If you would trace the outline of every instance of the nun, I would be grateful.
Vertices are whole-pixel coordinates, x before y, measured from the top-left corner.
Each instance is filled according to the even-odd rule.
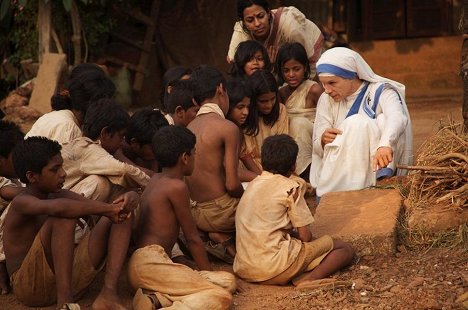
[[[324,90],[318,102],[313,134],[313,148],[310,181],[316,191],[318,199],[324,194],[330,192],[356,190],[374,186],[377,180],[396,175],[407,175],[407,170],[397,169],[397,165],[411,165],[413,155],[411,122],[405,99],[405,86],[398,82],[377,75],[359,54],[347,48],[337,47],[325,51],[317,62],[317,73]]]

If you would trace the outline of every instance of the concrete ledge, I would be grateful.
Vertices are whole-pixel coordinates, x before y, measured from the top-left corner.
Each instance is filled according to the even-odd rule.
[[[399,223],[402,200],[400,193],[394,189],[367,189],[355,191],[339,192],[325,194],[322,198],[315,214],[315,222],[311,225],[314,237],[319,237],[326,234],[330,235],[334,238],[338,238],[351,243],[359,255],[377,254],[386,255],[392,255],[396,252],[397,230]]]

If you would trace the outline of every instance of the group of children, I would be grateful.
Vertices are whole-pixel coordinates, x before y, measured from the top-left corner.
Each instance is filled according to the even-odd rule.
[[[128,279],[136,291],[133,303],[135,309],[150,309],[157,307],[228,309],[237,286],[235,278],[230,272],[212,271],[207,252],[234,264],[234,274],[247,281],[271,284],[293,284],[304,287],[321,278],[326,277],[351,262],[353,251],[349,245],[326,236],[313,241],[309,226],[313,219],[304,199],[305,182],[297,177],[305,172],[310,164],[311,125],[320,87],[309,79],[310,71],[305,50],[300,44],[286,44],[278,52],[276,65],[279,79],[286,83],[279,91],[265,48],[255,40],[239,44],[230,78],[226,80],[221,71],[209,66],[201,66],[192,71],[184,68],[173,68],[166,73],[163,94],[163,111],[148,108],[137,111],[131,116],[112,99],[115,89],[101,67],[91,64],[78,65],[72,72],[64,89],[52,99],[53,111],[39,118],[25,139],[16,125],[0,121],[0,171],[2,178],[19,179],[23,184],[13,184],[5,179],[1,180],[0,197],[11,202],[3,212],[0,224],[6,260],[0,266],[1,289],[7,293],[10,280],[16,297],[28,306],[43,306],[57,303],[58,309],[73,309],[75,301],[105,265],[104,286],[92,306],[96,309],[123,309],[117,293],[117,281],[128,252],[131,256],[128,266]],[[194,261],[189,261],[179,247],[183,243]]]

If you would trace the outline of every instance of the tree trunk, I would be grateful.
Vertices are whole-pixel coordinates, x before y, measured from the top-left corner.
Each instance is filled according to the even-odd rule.
[[[38,57],[40,64],[42,61],[42,57],[44,53],[50,53],[51,31],[51,1],[40,0],[38,4],[39,5],[38,10],[38,19],[37,23],[39,39],[39,50]]]
[[[461,55],[461,74],[463,81],[463,87],[464,91],[462,113],[464,121],[464,130],[467,131],[468,129],[468,0],[463,0],[462,19],[463,35],[463,39]]]
[[[81,34],[82,30],[81,26],[81,22],[78,8],[75,2],[76,1],[72,1],[72,4],[70,13],[72,25],[73,32],[72,39],[74,54],[74,64],[75,66],[81,63],[82,62],[81,47]]]

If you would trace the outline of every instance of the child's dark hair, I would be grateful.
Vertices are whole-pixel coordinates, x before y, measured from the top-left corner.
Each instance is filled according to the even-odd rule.
[[[83,135],[95,141],[99,137],[102,130],[106,127],[109,133],[112,134],[127,128],[130,122],[130,116],[121,105],[117,104],[113,99],[103,98],[91,104],[84,119],[82,128],[83,132]]]
[[[45,137],[33,136],[21,141],[14,147],[12,159],[14,168],[21,181],[26,184],[29,184],[26,174],[29,170],[35,173],[41,173],[43,168],[47,165],[52,158],[58,154],[60,154],[61,146],[57,141],[51,140]]]
[[[201,105],[200,104],[207,99],[212,98],[215,96],[217,88],[221,83],[224,88],[226,84],[226,80],[219,70],[211,66],[205,65],[201,65],[194,70],[191,77],[194,83],[194,98],[197,104]]]
[[[167,87],[176,81],[180,80],[183,76],[187,75],[191,75],[192,71],[190,68],[188,68],[180,66],[177,66],[170,68],[165,72],[163,76],[162,87],[160,94],[160,101],[162,109],[163,112],[167,113],[167,107],[165,102],[166,100],[166,96],[168,95],[167,91]]]
[[[275,71],[277,72],[279,85],[282,85],[285,81],[283,73],[282,68],[287,61],[291,60],[295,60],[303,65],[305,70],[304,79],[308,79],[310,75],[310,66],[306,50],[305,49],[302,44],[296,42],[292,43],[287,43],[281,46],[279,50],[276,58]]]
[[[234,58],[229,74],[234,77],[243,77],[247,75],[244,70],[244,66],[253,58],[256,52],[261,51],[263,59],[265,64],[263,69],[270,71],[272,66],[266,48],[262,44],[257,41],[252,40],[240,42],[237,48],[235,53]]]
[[[252,136],[257,136],[259,129],[259,113],[257,105],[257,98],[262,95],[271,92],[277,94],[278,88],[274,75],[270,72],[265,70],[257,70],[249,77],[247,79],[248,84],[252,87],[253,95],[249,109],[249,114],[243,127],[246,134]],[[277,98],[270,115],[262,115],[263,121],[266,125],[272,126],[278,121],[280,109]]]
[[[165,117],[158,109],[148,108],[143,108],[138,110],[131,116],[129,125],[127,128],[126,136],[125,136],[127,143],[130,143],[133,139],[141,145],[152,144],[152,139],[155,133],[164,126],[168,126],[169,124]]]
[[[0,120],[0,157],[7,158],[12,151],[16,144],[24,139],[24,135],[20,129],[19,126],[12,122],[7,121],[3,120]]]
[[[83,116],[84,116],[91,102],[103,98],[112,98],[115,93],[115,85],[106,75],[104,71],[99,66],[92,64],[81,64],[74,68],[74,69],[71,73],[68,81],[61,92],[52,96],[51,101],[52,110],[76,110],[82,112]]]
[[[176,108],[179,106],[184,110],[188,110],[190,108],[194,106],[193,100],[194,98],[194,90],[193,81],[189,79],[190,80],[178,80],[170,84],[171,88],[171,92],[166,95],[165,103],[166,107],[166,112],[171,114],[175,113]]]
[[[269,15],[269,19],[271,23],[272,16],[271,18],[271,12],[270,7],[268,1],[264,0],[238,0],[237,3],[237,17],[239,21],[240,21],[245,32],[249,32],[243,24],[243,13],[245,9],[252,6],[252,5],[256,5],[261,6]]]
[[[228,113],[241,101],[246,97],[252,99],[253,95],[252,90],[250,86],[245,79],[237,78],[232,78],[227,81],[226,88],[228,93],[229,99],[229,109]]]
[[[195,146],[196,138],[194,134],[187,128],[180,126],[168,126],[162,128],[153,136],[152,147],[156,159],[161,168],[170,167],[174,167],[177,163],[179,158],[183,153],[187,153],[189,155],[193,155],[191,152]]]
[[[272,173],[280,174],[284,176],[289,176],[297,160],[298,146],[294,139],[288,135],[284,134],[267,137],[264,141],[261,150],[261,160],[263,169]]]

